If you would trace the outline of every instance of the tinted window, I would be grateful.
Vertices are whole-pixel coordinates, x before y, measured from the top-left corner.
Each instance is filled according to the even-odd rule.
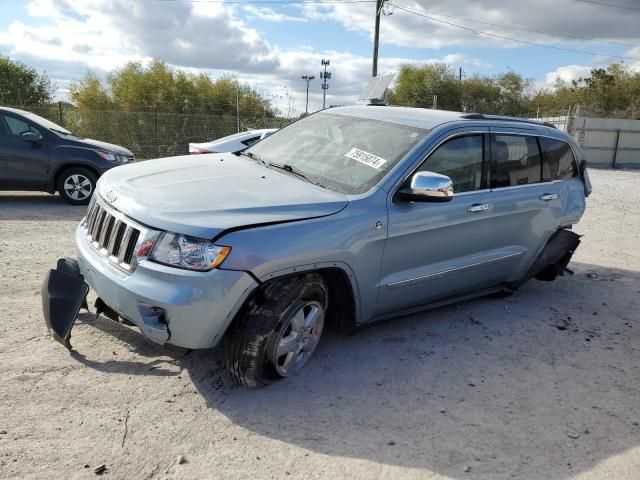
[[[455,193],[481,189],[482,182],[482,170],[484,146],[483,135],[474,135],[455,138],[442,145],[420,166],[419,171],[430,171],[448,176],[452,179]]]
[[[544,181],[573,177],[578,175],[578,170],[572,150],[569,144],[561,140],[544,137],[540,137],[541,146],[544,153],[544,158],[542,174]]]
[[[30,132],[34,133],[41,136],[40,131],[26,122],[11,116],[4,115],[3,117],[6,128],[8,131],[1,132],[10,136],[20,136],[25,133]]]
[[[250,146],[260,140],[260,137],[258,136],[254,137],[252,137],[241,142],[242,143],[247,146]]]
[[[541,182],[541,157],[536,137],[532,136],[510,135],[493,135],[492,155],[494,162],[493,186],[498,188],[536,183]]]

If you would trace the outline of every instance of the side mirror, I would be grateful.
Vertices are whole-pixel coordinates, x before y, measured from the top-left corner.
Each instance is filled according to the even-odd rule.
[[[454,195],[452,179],[447,176],[432,172],[426,171],[422,171],[414,174],[411,179],[408,187],[401,188],[398,192],[398,197],[403,200],[407,201],[422,202],[443,202],[450,201]]]
[[[40,143],[42,139],[41,136],[33,132],[29,131],[22,134],[22,138],[25,142],[34,143]]]

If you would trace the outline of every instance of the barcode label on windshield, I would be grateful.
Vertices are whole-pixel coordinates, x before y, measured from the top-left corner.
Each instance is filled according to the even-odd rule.
[[[385,164],[387,160],[372,154],[356,148],[352,148],[349,152],[347,152],[344,156],[369,166],[375,169],[379,169]]]

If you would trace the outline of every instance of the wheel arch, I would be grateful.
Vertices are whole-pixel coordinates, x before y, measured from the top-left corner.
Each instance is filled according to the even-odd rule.
[[[327,262],[310,265],[294,267],[269,274],[260,279],[260,283],[245,300],[228,326],[227,331],[231,328],[231,324],[235,323],[238,317],[245,315],[249,308],[263,295],[266,288],[271,282],[280,280],[305,273],[316,273],[321,275],[327,286],[328,290],[329,303],[327,313],[330,327],[344,333],[350,333],[355,330],[359,318],[360,308],[360,298],[355,277],[349,266],[341,262]]]

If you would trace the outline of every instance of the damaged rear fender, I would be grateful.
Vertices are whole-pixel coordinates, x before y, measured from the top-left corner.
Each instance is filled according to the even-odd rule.
[[[542,281],[552,281],[559,275],[563,275],[565,271],[568,271],[567,266],[579,244],[581,236],[566,228],[562,228],[555,232],[551,237],[540,254],[534,262],[520,284],[521,284],[532,278],[535,278]]]

